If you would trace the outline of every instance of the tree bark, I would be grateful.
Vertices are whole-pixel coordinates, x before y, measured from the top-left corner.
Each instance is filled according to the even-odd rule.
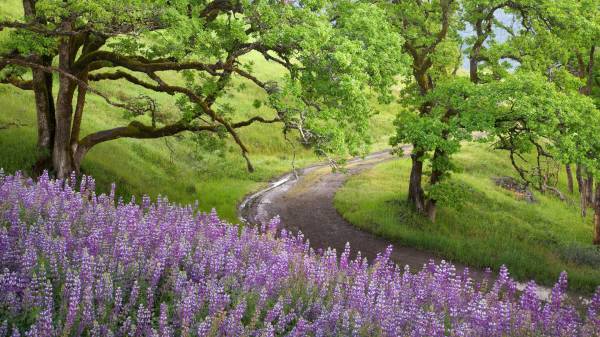
[[[477,21],[476,26],[477,38],[474,44],[470,53],[469,60],[469,76],[471,82],[477,84],[479,81],[478,68],[480,55],[483,44],[487,37],[484,33],[482,26],[482,19]]]
[[[587,190],[585,182],[583,178],[582,166],[578,164],[577,163],[576,173],[576,177],[578,184],[578,188],[580,195],[580,200],[581,216],[584,217],[586,216],[587,204],[587,199],[586,195]]]
[[[577,164],[576,169],[576,178],[578,185],[578,189],[580,194],[584,191],[585,187],[584,189],[583,171],[582,173],[583,170],[581,165]]]
[[[32,169],[32,174],[35,176],[42,174],[43,170],[51,168],[51,158],[55,134],[55,112],[54,99],[52,91],[53,79],[53,75],[40,69],[32,68],[32,88],[34,92],[37,124],[37,137],[38,157]],[[23,0],[23,8],[26,19],[35,20],[35,0]],[[47,66],[52,66],[52,56],[32,55],[34,62]]]
[[[425,194],[422,187],[423,167],[423,158],[425,152],[417,149],[418,147],[413,143],[413,152],[411,155],[412,166],[410,175],[408,193],[408,202],[414,207],[415,211],[421,214],[426,214]],[[420,90],[421,95],[425,95],[433,86],[431,77],[427,76],[426,72],[429,66],[427,68],[419,70],[415,70],[413,74]],[[426,103],[419,108],[421,115],[429,113],[430,105]],[[419,59],[414,59],[417,64],[427,63],[427,61]]]
[[[429,220],[433,223],[436,221],[437,207],[437,200],[433,199],[427,199],[426,206],[426,214]]]
[[[76,151],[78,142],[80,137],[82,117],[83,117],[83,111],[85,104],[87,88],[81,85],[77,89],[77,99],[73,121],[73,124],[70,137],[71,139],[71,145],[73,153],[77,152]],[[82,79],[86,84],[88,81],[87,77],[87,72],[82,75]]]
[[[471,56],[469,60],[469,67],[470,67],[469,71],[470,75],[470,79],[473,83],[477,83],[479,82],[478,69],[478,65],[479,63],[477,59],[473,56]]]
[[[423,165],[422,157],[425,153],[422,151],[415,151],[411,154],[411,158],[412,164],[409,185],[408,201],[413,205],[416,211],[420,213],[424,213],[425,209],[425,205],[424,192],[422,187]]]
[[[55,135],[55,109],[52,92],[52,75],[39,70],[33,70],[32,79],[35,101],[37,125],[37,139],[38,157],[32,168],[32,175],[39,176],[44,170],[51,169],[52,157]]]
[[[32,78],[36,107],[38,137],[37,146],[42,150],[51,151],[54,139],[55,113],[52,91],[52,75],[41,70],[33,70]]]
[[[570,164],[566,164],[565,167],[567,179],[568,189],[569,193],[573,193],[574,191],[574,184],[572,170]]]
[[[75,169],[73,161],[71,142],[71,128],[73,113],[73,101],[76,85],[70,78],[61,72],[59,75],[59,89],[56,101],[56,113],[55,117],[56,123],[56,131],[53,152],[53,166],[56,171],[57,177],[63,179],[68,177]],[[73,50],[71,38],[63,38],[59,47],[59,68],[68,73],[70,72],[73,60]],[[67,29],[69,26],[64,25]]]
[[[75,87],[68,78],[60,78],[60,87],[57,98],[56,121],[56,134],[53,152],[53,164],[58,178],[65,178],[69,176],[71,172],[75,170],[74,164],[72,158],[72,152],[70,144],[71,123],[73,110],[72,101]]]
[[[423,167],[423,156],[425,155],[425,151],[419,150],[417,145],[413,144],[413,152],[411,156],[412,165],[409,183],[408,198],[408,202],[414,207],[415,211],[421,214],[426,214],[426,203],[424,191],[422,187]],[[419,88],[421,95],[426,95],[433,87],[432,78],[426,74],[427,70],[430,66],[430,60],[424,60],[417,57],[414,62],[417,64],[427,64],[424,69],[414,70],[413,74]],[[431,106],[429,103],[424,103],[419,109],[421,115],[425,115],[430,112]]]
[[[600,245],[600,184],[596,184],[595,196],[594,211],[595,209],[594,220],[594,238],[593,243],[596,245]]]
[[[437,201],[433,198],[429,197],[426,202],[426,213],[431,222],[435,222],[436,218],[437,205]],[[430,185],[433,186],[438,183],[442,180],[443,172],[434,168],[430,177]],[[434,163],[447,156],[446,153],[438,148],[435,150],[434,155],[432,160]]]
[[[587,204],[590,205],[594,205],[594,179],[593,175],[589,172],[588,171],[586,182],[586,190]]]

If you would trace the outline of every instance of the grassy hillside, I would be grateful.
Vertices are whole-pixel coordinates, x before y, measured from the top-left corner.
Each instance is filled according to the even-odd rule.
[[[100,190],[108,191],[111,182],[117,182],[118,194],[128,199],[132,195],[167,195],[170,200],[183,203],[198,200],[202,209],[216,208],[221,216],[230,221],[237,221],[236,205],[244,195],[256,189],[273,177],[291,169],[293,154],[291,144],[282,137],[281,125],[253,125],[240,131],[241,138],[249,148],[251,159],[256,169],[254,173],[247,172],[245,163],[237,146],[229,140],[224,151],[208,151],[195,143],[189,133],[167,138],[151,140],[122,139],[101,144],[92,149],[82,164],[82,171],[95,177]],[[7,173],[19,170],[28,171],[35,160],[36,137],[33,93],[19,90],[11,86],[0,84],[0,125],[9,128],[0,128],[0,165]],[[131,119],[125,117],[123,111],[109,105],[100,97],[90,94],[85,108],[82,134],[128,124]],[[168,95],[145,91],[125,81],[106,81],[92,84],[101,91],[119,97],[135,97],[143,93],[153,97],[160,105],[160,114],[170,120],[177,119],[180,113],[175,104],[175,98]],[[255,99],[264,97],[264,93],[248,82],[247,90],[219,100],[216,105],[229,104],[236,109],[232,120],[241,120],[259,113],[274,114],[264,107],[257,109],[252,105]],[[373,117],[373,128],[379,148],[387,143],[385,135],[391,132],[392,112]],[[267,80],[282,76],[283,70],[266,63],[262,57],[256,54],[250,54],[260,79]],[[20,1],[10,0],[0,0],[0,16],[20,17],[22,13]],[[318,159],[308,150],[294,143],[297,152],[296,165],[301,166]],[[183,84],[175,73],[161,73],[162,77],[173,83]],[[391,111],[394,107],[383,107]]]
[[[521,279],[533,278],[548,285],[554,283],[562,270],[568,270],[570,284],[575,290],[592,291],[600,282],[600,252],[591,245],[592,235],[592,222],[590,218],[582,220],[575,201],[562,202],[556,198],[535,193],[538,203],[529,204],[516,198],[513,193],[496,186],[491,177],[514,175],[512,168],[503,153],[493,151],[485,144],[468,144],[455,159],[463,171],[452,177],[466,185],[466,199],[462,207],[439,207],[436,224],[432,223],[414,214],[406,203],[410,161],[404,159],[382,164],[350,179],[336,195],[335,205],[344,217],[357,226],[402,244],[436,252],[452,260],[473,266],[497,268],[506,263],[514,277]],[[563,180],[561,190],[566,191]]]
[[[254,173],[247,172],[245,163],[236,145],[228,141],[225,151],[211,152],[197,146],[189,133],[163,139],[147,140],[122,139],[101,144],[91,150],[82,164],[83,173],[94,175],[101,190],[107,190],[113,181],[117,183],[119,194],[127,198],[131,195],[147,194],[153,197],[162,194],[177,202],[188,202],[198,199],[203,209],[216,208],[225,219],[232,221],[236,219],[235,206],[244,195],[256,189],[273,177],[291,169],[293,153],[290,143],[282,137],[281,126],[275,125],[253,125],[240,131],[241,137],[249,147],[251,159],[256,169]],[[0,85],[0,124],[9,127],[0,131],[0,166],[7,172],[18,170],[28,171],[35,159],[35,148],[36,138],[33,93],[21,91],[6,85]],[[83,134],[128,123],[122,111],[107,104],[99,97],[90,96],[84,114]],[[229,103],[236,107],[236,121],[257,112],[252,106],[253,99],[263,93],[249,90],[226,99]],[[98,83],[97,87],[104,91],[119,95],[135,96],[142,92],[124,81]],[[179,114],[171,96],[151,94],[161,105],[161,112],[171,115]],[[295,143],[297,153],[296,165],[301,166],[317,159],[310,151]],[[385,130],[392,116],[388,114],[376,117],[373,122],[376,129]]]

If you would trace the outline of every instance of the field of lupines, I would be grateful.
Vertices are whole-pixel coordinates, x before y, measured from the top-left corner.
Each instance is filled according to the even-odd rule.
[[[0,336],[383,336],[600,336],[600,292],[596,293],[585,308],[574,309],[566,299],[567,277],[564,273],[554,287],[549,301],[543,302],[536,297],[536,285],[532,281],[521,294],[504,268],[496,280],[473,281],[466,273],[457,274],[452,265],[431,263],[416,274],[389,261],[391,248],[369,264],[364,258],[349,259],[349,247],[339,256],[331,249],[322,254],[315,253],[301,235],[277,230],[277,220],[260,227],[240,227],[223,222],[214,214],[199,214],[195,205],[177,206],[162,198],[153,203],[144,197],[140,204],[117,201],[113,195],[95,195],[93,178],[83,177],[77,189],[74,183],[52,180],[45,174],[36,182],[18,175],[0,175]]]

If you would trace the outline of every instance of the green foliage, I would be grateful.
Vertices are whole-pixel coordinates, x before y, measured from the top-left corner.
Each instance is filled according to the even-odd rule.
[[[507,150],[521,178],[541,188],[548,173],[542,170],[543,163],[583,163],[590,171],[597,172],[597,159],[600,155],[596,134],[600,133],[598,125],[600,114],[594,103],[593,91],[597,85],[587,73],[594,73],[594,51],[593,47],[600,36],[598,26],[600,9],[592,1],[576,2],[534,1],[525,0],[508,2],[499,0],[465,1],[456,2],[434,1],[429,2],[407,1],[400,4],[385,4],[391,21],[408,43],[403,48],[413,59],[414,76],[402,93],[404,108],[395,120],[396,136],[391,138],[391,145],[412,144],[415,150],[425,153],[422,159],[439,175],[446,178],[456,165],[452,164],[452,156],[459,152],[461,141],[470,140],[473,132],[484,131],[499,149]],[[477,64],[476,75],[469,80],[456,71],[457,54],[459,61],[462,47]],[[511,25],[498,19],[499,13],[512,18],[518,23]],[[504,32],[508,38],[504,41],[498,41],[496,32]],[[531,162],[524,158],[533,152],[538,156]],[[446,19],[448,34],[441,35]],[[472,35],[458,32],[465,29],[470,30]]]
[[[466,203],[470,194],[475,191],[468,185],[463,182],[451,180],[445,180],[434,185],[429,185],[426,190],[428,194],[432,199],[436,200],[438,205],[452,207],[456,209],[461,210]]]
[[[494,138],[496,148],[509,151],[512,156],[522,158],[535,151],[541,157],[564,163],[585,162],[592,164],[589,160],[591,153],[596,153],[597,141],[592,135],[599,133],[600,129],[595,121],[599,120],[600,113],[590,98],[577,93],[560,91],[554,83],[548,82],[544,76],[535,73],[518,71],[513,75],[508,76],[501,81],[493,82],[478,86],[479,98],[474,107],[487,117],[488,127],[484,129]],[[540,179],[539,173],[527,168],[521,168],[535,175],[532,180]]]
[[[407,110],[402,113],[395,122],[397,133],[391,140],[392,145],[411,143],[418,149],[430,152],[441,148],[449,154],[456,153],[460,147],[460,142],[471,138],[471,131],[482,130],[484,124],[480,119],[485,117],[473,109],[471,101],[478,99],[474,97],[475,86],[465,78],[452,78],[438,82],[434,89],[423,95],[407,96],[404,102],[411,102],[407,106]],[[431,107],[426,114],[421,114],[418,108],[426,104]]]
[[[73,1],[41,0],[36,2],[34,17],[13,17],[0,24],[3,30],[6,25],[9,38],[0,40],[0,58],[11,64],[23,65],[10,57],[35,60],[42,55],[61,60],[59,69],[84,77],[90,69],[90,79],[113,80],[106,72],[120,71],[115,78],[123,78],[146,89],[176,95],[176,105],[179,111],[166,116],[156,126],[155,111],[141,107],[144,101],[119,95],[117,105],[130,110],[126,117],[152,116],[152,129],[176,125],[178,129],[209,131],[222,136],[219,126],[235,139],[245,156],[248,148],[234,130],[248,125],[233,118],[242,114],[225,100],[236,92],[248,92],[253,87],[263,91],[269,99],[251,99],[252,107],[257,113],[246,120],[249,124],[274,119],[284,123],[283,131],[298,130],[302,143],[314,148],[317,154],[343,157],[349,154],[366,153],[372,141],[369,131],[369,120],[373,113],[373,99],[389,103],[392,97],[390,87],[396,83],[396,76],[407,69],[405,56],[400,52],[402,39],[386,22],[384,12],[373,4],[345,0],[288,2],[274,1],[200,1],[131,0]],[[255,72],[255,59],[244,57],[252,52],[260,53],[274,75]],[[58,51],[65,40],[75,47],[68,63]],[[2,74],[2,79],[12,80],[26,69],[19,68],[20,73]],[[148,138],[147,134],[141,136],[130,134],[126,137]]]

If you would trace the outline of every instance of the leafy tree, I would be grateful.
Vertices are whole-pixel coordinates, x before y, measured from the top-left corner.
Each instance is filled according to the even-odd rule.
[[[402,98],[409,104],[409,111],[400,114],[396,122],[398,129],[397,135],[391,139],[391,144],[395,146],[404,143],[412,143],[413,149],[411,156],[412,164],[410,177],[408,199],[418,212],[426,214],[434,221],[436,210],[436,199],[427,196],[423,187],[424,163],[431,155],[432,171],[430,178],[430,186],[441,182],[447,171],[449,151],[453,149],[454,140],[449,140],[452,136],[445,126],[455,113],[451,108],[441,113],[429,99],[429,94],[435,87],[437,81],[444,80],[455,76],[460,62],[460,39],[458,35],[461,23],[458,19],[459,2],[450,0],[423,1],[379,2],[380,6],[385,9],[391,24],[404,38],[403,51],[410,56],[412,68],[412,78],[408,79]]]
[[[514,27],[508,23],[498,19],[498,15],[504,13],[510,14],[517,13],[522,18],[529,17],[530,13],[535,11],[536,5],[536,1],[519,0],[521,1],[503,0],[487,0],[483,1],[462,1],[462,19],[468,27],[472,34],[466,37],[464,42],[467,48],[469,63],[469,78],[474,83],[478,83],[492,80],[497,77],[499,70],[502,73],[506,73],[497,59],[516,59],[518,62],[518,56],[504,50],[500,55],[494,55],[495,48],[498,44],[496,37],[497,33],[508,30],[513,34]],[[481,77],[481,69],[485,70],[483,80]]]
[[[479,110],[487,119],[490,126],[488,132],[495,148],[507,151],[515,169],[523,181],[543,192],[548,189],[554,190],[548,180],[557,177],[550,177],[544,165],[572,161],[588,150],[589,145],[586,139],[590,132],[599,130],[593,123],[600,115],[590,99],[573,92],[563,92],[543,75],[526,71],[519,70],[514,74],[501,80],[478,86],[478,100],[473,108]],[[526,165],[532,161],[534,165]],[[533,154],[533,160],[529,157]]]
[[[579,79],[578,91],[581,95],[591,96],[594,89],[594,70],[598,56],[597,47],[597,42],[600,37],[600,9],[597,3],[590,1],[584,1],[564,6],[548,7],[548,21],[553,24],[553,28],[546,33],[557,40],[558,50],[562,50],[564,62],[559,63],[573,76]],[[592,205],[594,201],[594,170],[576,161],[577,167],[576,175],[580,193],[582,210],[584,215],[588,204]],[[569,16],[563,14],[560,10],[567,7]]]
[[[600,8],[596,1],[559,2],[551,1],[542,1],[523,14],[523,28],[519,34],[511,34],[510,40],[495,52],[496,60],[503,52],[518,56],[520,69],[544,75],[545,80],[554,83],[555,89],[555,113],[559,118],[556,123],[545,126],[542,135],[544,141],[533,144],[539,157],[541,152],[546,152],[543,156],[565,164],[569,191],[574,192],[571,164],[576,164],[576,176],[580,194],[582,215],[585,216],[587,207],[592,204],[595,209],[596,226],[594,242],[600,244],[600,200],[594,196],[600,195],[600,186],[597,182],[594,193],[594,178],[598,179],[596,158],[600,157],[594,134],[598,134],[598,103],[597,96],[599,83],[595,79],[599,57],[597,42],[600,38]],[[551,144],[560,144],[555,150],[551,148]],[[539,108],[537,112],[543,115],[544,109]],[[537,168],[537,173],[541,178],[541,171]]]
[[[374,6],[347,0],[274,1],[224,0],[202,1],[170,0],[101,0],[97,1],[23,0],[24,17],[17,20],[9,18],[0,22],[0,29],[11,35],[0,43],[0,81],[34,93],[38,125],[38,145],[47,155],[37,163],[41,167],[50,163],[59,178],[78,170],[85,154],[95,145],[122,137],[145,139],[169,136],[185,131],[230,136],[239,147],[251,170],[247,148],[236,130],[254,123],[282,123],[284,132],[296,129],[305,144],[314,146],[319,154],[342,154],[364,152],[368,143],[369,92],[387,102],[390,98],[388,89],[403,66],[401,54],[397,52],[403,40],[386,25],[383,13]],[[134,120],[128,125],[81,135],[81,124],[86,112],[85,106],[87,94],[99,95],[110,104],[125,109],[133,116],[145,114],[153,117],[150,125]],[[125,80],[148,92],[160,92],[175,96],[181,112],[175,122],[160,123],[154,117],[158,108],[149,95],[131,98],[112,97],[94,87],[93,82]],[[257,86],[268,95],[266,102],[255,102],[255,107],[265,103],[275,111],[275,116],[258,114],[245,120],[233,121],[231,107],[222,102],[223,97],[235,90],[243,90],[249,85]],[[271,66],[285,69],[286,75],[275,81],[258,78],[246,54],[260,54]],[[233,78],[244,79],[243,86],[235,88]]]
[[[581,135],[589,135],[596,131],[594,120],[597,116],[597,111],[591,101],[576,93],[590,93],[589,81],[572,75],[585,73],[593,77],[594,49],[596,27],[593,1],[564,4],[559,2],[489,0],[485,1],[439,1],[380,2],[392,24],[405,39],[403,50],[411,56],[413,72],[402,97],[406,107],[396,120],[397,134],[391,141],[393,145],[408,143],[413,144],[412,165],[409,188],[409,200],[418,212],[428,215],[431,220],[435,219],[435,207],[441,191],[449,190],[435,185],[442,184],[454,168],[450,156],[460,150],[460,141],[471,139],[472,131],[486,131],[496,148],[507,150],[517,172],[524,182],[538,188],[542,192],[550,190],[562,196],[550,180],[549,167],[598,157],[594,146]],[[458,70],[463,52],[468,56],[470,66],[468,80]],[[431,166],[428,187],[421,187],[425,163]],[[588,58],[571,52],[581,46],[590,51]],[[580,13],[582,19],[574,23],[566,22],[573,12]],[[499,15],[512,17],[515,23],[498,20]],[[506,42],[497,38],[497,31],[509,36]],[[577,72],[569,71],[571,63],[580,66]],[[533,164],[528,167],[526,158],[533,153]],[[559,47],[548,51],[549,45]]]

